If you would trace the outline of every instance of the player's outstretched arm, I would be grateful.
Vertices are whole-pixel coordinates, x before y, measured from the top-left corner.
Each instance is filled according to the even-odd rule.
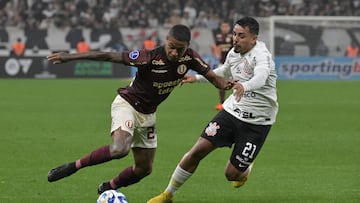
[[[202,82],[209,81],[216,87],[220,89],[224,89],[227,90],[231,89],[236,81],[232,80],[226,80],[222,77],[217,75],[212,71],[210,70],[207,74],[203,76],[201,75],[194,75],[186,74],[183,78],[181,82],[181,85],[185,83]]]
[[[204,75],[207,80],[211,82],[214,86],[220,89],[223,89],[228,90],[232,88],[234,84],[234,81],[230,81],[226,80],[222,77],[216,74],[211,70]]]
[[[54,64],[58,64],[63,63],[74,60],[82,60],[80,59],[86,60],[107,61],[111,62],[122,63],[123,59],[122,58],[122,52],[104,52],[95,51],[91,52],[79,53],[68,54],[70,53],[61,52],[52,54],[48,56],[47,57],[48,61],[52,62]]]

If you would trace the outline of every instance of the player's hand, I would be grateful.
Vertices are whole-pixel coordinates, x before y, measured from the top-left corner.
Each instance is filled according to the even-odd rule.
[[[239,102],[241,99],[244,93],[244,88],[242,84],[238,82],[235,82],[232,88],[234,90],[233,95],[234,95],[237,102]]]
[[[237,81],[238,80],[227,80],[226,82],[226,86],[224,88],[225,90],[229,90],[232,89],[232,88]]]
[[[181,83],[179,84],[181,85],[185,83],[192,83],[196,81],[196,79],[195,75],[186,74],[182,79]]]
[[[66,56],[68,55],[67,53],[63,52],[58,52],[60,53],[55,53],[48,56],[47,55],[47,60],[53,63],[54,64],[58,64],[63,63],[68,61]]]

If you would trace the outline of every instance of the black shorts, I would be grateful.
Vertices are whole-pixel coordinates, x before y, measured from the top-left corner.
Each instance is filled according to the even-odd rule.
[[[234,147],[230,158],[230,162],[237,168],[241,171],[244,171],[255,159],[263,145],[268,134],[271,128],[271,125],[256,125],[244,122],[238,119],[227,112],[223,110],[218,113],[209,123],[202,133],[201,137],[207,139],[217,147],[230,147],[234,145]]]

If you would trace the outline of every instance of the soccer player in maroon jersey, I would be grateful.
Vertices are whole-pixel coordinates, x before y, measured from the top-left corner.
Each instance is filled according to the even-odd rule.
[[[115,159],[119,159],[128,155],[131,149],[134,159],[134,164],[126,168],[112,179],[99,185],[98,190],[99,194],[106,190],[124,187],[138,182],[151,173],[157,144],[156,119],[155,113],[159,104],[165,100],[176,86],[180,84],[187,71],[191,69],[202,75],[206,78],[216,87],[220,89],[229,89],[233,86],[233,81],[226,81],[221,77],[216,75],[210,68],[201,58],[197,52],[189,48],[191,33],[188,27],[181,25],[175,25],[170,29],[164,46],[160,46],[151,51],[145,50],[117,52],[91,52],[70,54],[64,53],[55,53],[47,57],[53,64],[57,64],[75,60],[84,59],[102,61],[108,61],[137,67],[137,72],[135,78],[127,87],[119,88],[118,93],[111,106],[111,115],[112,119],[111,128],[111,133],[112,143],[98,148],[81,158],[72,162],[61,165],[49,171],[48,176],[48,181],[53,182],[73,174],[79,170],[86,167],[103,163]]]

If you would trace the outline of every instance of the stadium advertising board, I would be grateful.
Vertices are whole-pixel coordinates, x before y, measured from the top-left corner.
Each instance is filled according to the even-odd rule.
[[[360,62],[358,58],[336,57],[281,57],[279,56],[275,58],[276,68],[279,80],[360,80]]]
[[[112,63],[108,62],[88,61],[82,60],[78,61],[74,61],[63,64],[56,64],[56,65],[49,63],[47,59],[42,56],[37,57],[0,57],[0,78],[75,78],[127,78],[131,77],[131,68],[121,64]]]
[[[107,62],[87,61],[86,60],[74,61],[63,64],[58,64],[54,65],[48,62],[46,58],[42,56],[37,57],[0,57],[0,78],[129,78],[135,75],[131,67],[120,64]],[[275,58],[276,68],[279,80],[360,80],[360,62],[358,58],[336,57],[285,57],[279,56]],[[211,60],[211,57],[203,57],[206,61],[213,65],[214,61]]]

